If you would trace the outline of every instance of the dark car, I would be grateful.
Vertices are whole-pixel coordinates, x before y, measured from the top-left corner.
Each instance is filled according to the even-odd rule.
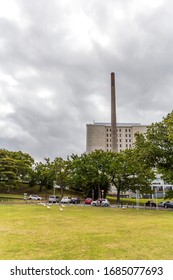
[[[80,202],[81,202],[79,198],[71,198],[70,201],[70,203],[75,204],[80,204]]]
[[[165,207],[165,203],[170,203],[170,201],[163,201],[158,203],[158,207]]]
[[[158,207],[164,207],[165,202],[159,202],[158,205]]]
[[[145,204],[146,207],[156,207],[156,203],[152,201],[147,201]]]
[[[92,201],[92,198],[86,198],[85,200],[85,204],[87,204],[91,205]]]
[[[164,203],[164,207],[167,208],[173,208],[173,201],[168,201]]]

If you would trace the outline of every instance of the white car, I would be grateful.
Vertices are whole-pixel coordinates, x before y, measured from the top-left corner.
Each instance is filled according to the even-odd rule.
[[[49,197],[49,203],[59,203],[60,202],[60,198],[58,196],[52,195],[50,196]]]
[[[109,207],[110,206],[110,202],[106,199],[102,198],[103,199],[97,199],[96,201],[92,201],[91,206],[96,206]]]
[[[70,198],[69,198],[66,196],[65,196],[61,199],[61,203],[70,203]]]
[[[34,194],[31,194],[29,197],[30,200],[42,200],[42,197],[39,196]]]

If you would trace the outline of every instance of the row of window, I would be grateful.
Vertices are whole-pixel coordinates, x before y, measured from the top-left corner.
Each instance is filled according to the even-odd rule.
[[[125,132],[131,132],[131,129],[127,129],[126,127]],[[118,131],[121,132],[123,130],[120,128],[118,129],[117,127],[117,133]],[[107,132],[111,132],[111,128],[107,128]]]
[[[131,139],[125,139],[125,142],[131,142]],[[117,139],[118,142],[122,142],[122,139]],[[111,142],[111,138],[106,140],[108,141],[106,142]]]
[[[127,148],[131,147],[131,144],[126,144],[125,147]],[[107,148],[110,147],[111,149],[111,144],[107,144]],[[122,144],[119,144],[119,148],[122,148]]]
[[[125,134],[125,137],[131,137],[131,134]],[[112,135],[107,133],[106,136],[108,137],[112,137],[110,136]],[[116,135],[120,137],[123,135],[119,134],[120,135]]]

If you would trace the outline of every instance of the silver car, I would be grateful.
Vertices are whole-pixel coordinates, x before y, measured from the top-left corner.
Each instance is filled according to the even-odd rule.
[[[58,196],[52,195],[50,196],[49,197],[49,203],[59,203],[60,202],[60,198]]]
[[[61,203],[70,203],[70,198],[65,196],[61,199]]]
[[[30,200],[42,200],[42,197],[39,196],[34,194],[31,194],[29,197]]]
[[[109,207],[110,205],[110,201],[109,203],[108,199],[107,199],[101,198],[103,199],[97,199],[96,201],[92,201],[91,206],[96,206]]]

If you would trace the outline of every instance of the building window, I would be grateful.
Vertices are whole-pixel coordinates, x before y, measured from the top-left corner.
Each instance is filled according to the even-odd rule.
[[[126,147],[128,147],[128,144],[126,144]]]
[[[129,134],[129,137],[131,137],[131,134]]]
[[[127,129],[125,129],[125,132],[127,132]]]
[[[119,129],[119,132],[121,132],[121,129]]]

